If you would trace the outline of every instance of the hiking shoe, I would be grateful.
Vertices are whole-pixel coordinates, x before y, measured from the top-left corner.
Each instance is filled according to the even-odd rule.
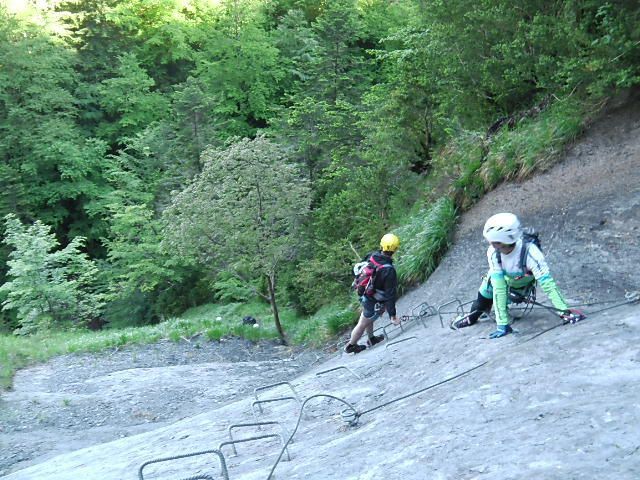
[[[370,336],[368,340],[368,344],[369,346],[373,346],[385,340],[385,337],[382,335],[372,335],[374,336]]]
[[[352,353],[356,354],[361,352],[366,349],[366,346],[358,344],[354,345],[353,345],[349,343],[345,346],[344,351],[347,353]]]
[[[451,323],[450,327],[455,330],[462,328],[468,327],[474,324],[475,322],[476,321],[471,321],[471,319],[469,315],[463,315],[465,316],[458,317]]]

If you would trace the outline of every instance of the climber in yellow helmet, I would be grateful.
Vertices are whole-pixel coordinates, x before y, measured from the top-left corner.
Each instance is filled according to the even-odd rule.
[[[369,285],[362,285],[360,301],[362,308],[358,323],[353,330],[349,341],[345,347],[345,353],[358,353],[366,349],[366,346],[357,343],[366,330],[368,334],[368,344],[372,346],[384,340],[384,336],[380,335],[376,336],[373,332],[373,322],[386,311],[394,324],[400,324],[396,311],[397,276],[392,257],[395,252],[399,249],[400,241],[396,235],[389,233],[382,237],[379,251],[369,253],[363,260],[368,270],[368,278],[361,276]]]

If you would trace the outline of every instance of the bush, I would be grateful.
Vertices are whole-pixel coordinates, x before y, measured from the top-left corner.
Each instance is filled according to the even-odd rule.
[[[104,303],[104,295],[96,289],[97,266],[81,250],[86,240],[82,237],[76,237],[65,247],[59,250],[59,244],[50,227],[38,221],[29,226],[25,226],[13,215],[6,215],[5,220],[5,229],[6,235],[4,243],[13,248],[8,260],[9,271],[7,275],[10,279],[0,287],[0,292],[6,294],[6,298],[3,302],[3,309],[15,309],[19,327],[15,333],[31,333],[56,326],[65,326],[82,324],[99,317]]]

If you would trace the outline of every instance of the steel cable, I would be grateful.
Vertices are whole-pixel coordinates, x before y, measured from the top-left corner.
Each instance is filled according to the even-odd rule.
[[[337,400],[348,406],[348,408],[354,412],[356,419],[358,416],[357,410],[349,403],[343,399],[336,396],[331,395],[327,394],[316,394],[307,398],[301,405],[297,421],[295,426],[291,434],[281,450],[266,480],[270,480],[273,478],[273,474],[283,455],[287,447],[292,440],[299,427],[302,417],[303,412],[306,405],[309,401],[315,398],[321,397],[325,397]]]
[[[349,407],[347,408],[354,412],[353,418],[348,422],[353,426],[361,416],[375,411],[389,405],[414,396],[441,385],[452,381],[465,375],[486,365],[496,359],[492,359],[479,364],[451,377],[410,393],[404,396],[398,397],[369,409],[359,412],[350,404],[345,400],[335,396],[326,394],[317,394],[308,398],[302,403],[295,427],[281,451],[268,475],[267,480],[271,480],[276,469],[288,445],[293,438],[299,427],[304,409],[308,401],[314,398],[321,397],[328,397],[340,401]],[[628,304],[634,303],[640,300],[640,295],[637,291],[625,295],[626,300],[615,305],[589,313],[592,315]],[[564,322],[548,328],[517,344],[519,346],[532,340],[558,327],[565,325]],[[561,310],[535,302],[538,306],[556,313]],[[599,302],[600,303],[610,303],[613,301]]]

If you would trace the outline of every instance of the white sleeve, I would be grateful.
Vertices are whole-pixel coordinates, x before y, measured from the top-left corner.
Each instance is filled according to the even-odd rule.
[[[539,280],[543,277],[549,275],[549,269],[544,256],[541,250],[534,244],[532,243],[528,245],[528,250],[527,254],[526,263],[527,270],[531,271],[536,279]]]
[[[497,254],[496,250],[491,246],[489,246],[487,252],[487,256],[489,267],[489,275],[496,273],[503,273],[503,269],[498,261]]]

